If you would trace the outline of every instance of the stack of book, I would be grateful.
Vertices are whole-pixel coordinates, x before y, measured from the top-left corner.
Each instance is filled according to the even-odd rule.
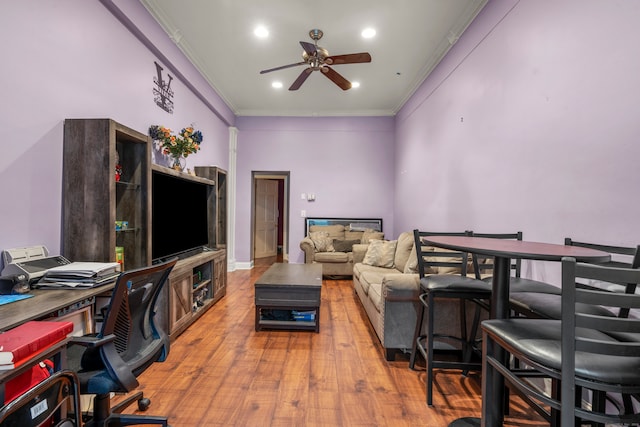
[[[27,360],[57,343],[65,339],[69,333],[73,332],[73,322],[39,321],[30,321],[0,334],[0,370],[5,370],[12,369],[19,366]]]
[[[315,320],[316,313],[315,310],[307,311],[300,311],[292,310],[291,314],[292,314],[293,319],[296,321],[305,321],[310,322]]]
[[[35,286],[38,288],[90,288],[103,285],[114,282],[117,278],[120,272],[120,264],[116,262],[109,262],[105,263],[97,262],[72,262],[72,263],[52,268],[47,271],[39,282]]]

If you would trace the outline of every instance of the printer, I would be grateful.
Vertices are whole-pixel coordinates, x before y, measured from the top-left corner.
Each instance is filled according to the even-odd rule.
[[[1,273],[0,282],[0,293],[4,294],[9,293],[22,293],[29,291],[29,285],[38,281],[51,268],[71,263],[66,258],[60,255],[54,256],[50,256],[47,248],[43,245],[3,250],[3,259],[4,267]]]

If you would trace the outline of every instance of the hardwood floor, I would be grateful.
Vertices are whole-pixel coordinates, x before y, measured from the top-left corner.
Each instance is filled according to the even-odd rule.
[[[439,371],[435,377],[434,406],[430,408],[425,404],[424,373],[408,369],[408,355],[399,355],[396,361],[386,362],[382,348],[353,290],[351,280],[327,280],[323,281],[320,332],[254,331],[254,299],[253,284],[274,259],[265,259],[250,271],[229,272],[227,295],[172,343],[168,359],[163,363],[156,363],[139,377],[142,391],[153,401],[147,413],[168,415],[172,427],[211,426],[444,426],[458,417],[479,415],[481,405],[479,376],[466,378],[456,371]],[[543,421],[531,421],[531,415],[523,416],[524,406],[512,405],[512,416],[505,425],[545,426]],[[129,411],[138,410],[134,404]]]

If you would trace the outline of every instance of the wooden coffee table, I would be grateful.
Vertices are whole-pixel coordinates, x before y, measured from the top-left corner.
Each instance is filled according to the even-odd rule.
[[[255,282],[255,331],[265,329],[312,330],[319,333],[319,321],[322,280],[322,264],[297,264],[275,263]]]

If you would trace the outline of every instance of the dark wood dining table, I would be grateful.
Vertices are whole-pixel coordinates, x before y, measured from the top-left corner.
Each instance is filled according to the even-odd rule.
[[[564,257],[573,257],[579,262],[586,262],[593,263],[606,262],[610,260],[610,254],[602,251],[581,247],[558,244],[464,236],[431,236],[423,238],[426,243],[442,248],[494,257],[490,318],[509,318],[509,288],[512,259],[523,259],[545,261],[560,261]],[[465,417],[452,422],[449,426],[454,427],[480,426],[485,427],[503,426],[504,410],[504,379],[499,375],[490,375],[485,371],[482,376],[482,418]],[[506,354],[496,354],[497,358],[505,358]]]

